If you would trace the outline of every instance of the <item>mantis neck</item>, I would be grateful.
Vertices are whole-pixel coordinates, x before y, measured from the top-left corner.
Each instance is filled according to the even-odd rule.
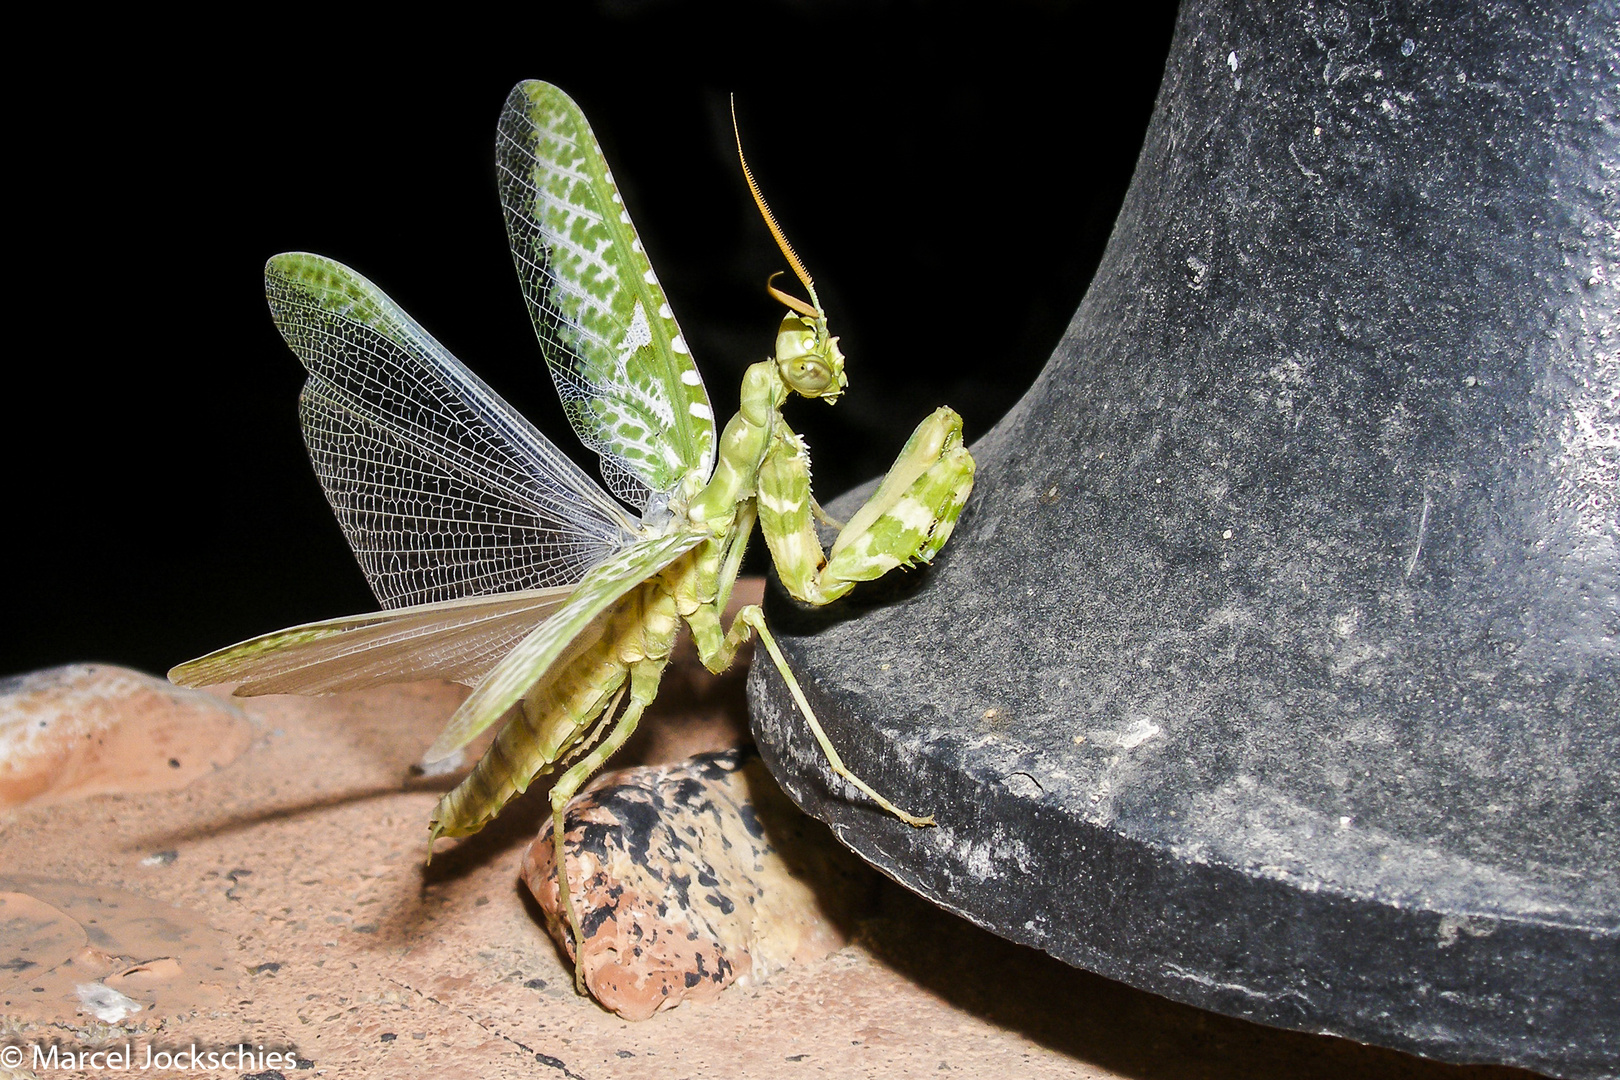
[[[788,394],[774,361],[766,360],[749,366],[743,379],[739,411],[726,425],[719,443],[717,464],[711,480],[692,500],[688,508],[688,517],[693,523],[714,525],[732,520],[739,505],[756,494],[758,471],[771,440],[782,425],[781,407]]]

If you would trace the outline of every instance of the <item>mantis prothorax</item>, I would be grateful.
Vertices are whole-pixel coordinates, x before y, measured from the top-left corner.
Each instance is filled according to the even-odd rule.
[[[833,401],[847,388],[844,360],[805,268],[782,234],[744,161],[747,183],[771,232],[810,297],[809,303],[767,285],[789,311],[777,330],[774,356],[746,369],[738,412],[717,437],[707,393],[585,117],[556,87],[532,80],[513,89],[498,124],[497,165],[511,248],[540,344],[575,432],[599,455],[612,498],[366,279],[330,259],[301,253],[278,255],[266,267],[267,295],[276,325],[310,373],[301,397],[302,428],[318,477],[384,611],[308,624],[259,637],[176,667],[170,679],[191,686],[241,680],[237,694],[332,692],[403,680],[446,678],[473,686],[424,759],[447,758],[521,702],[474,770],[439,802],[429,822],[432,838],[473,834],[538,777],[562,768],[549,793],[559,890],[576,959],[581,941],[563,858],[566,803],[630,735],[653,699],[683,621],[708,669],[722,671],[757,632],[835,771],[863,796],[912,826],[933,821],[899,809],[849,770],[820,726],[756,605],[743,608],[727,628],[721,619],[757,518],[782,583],[797,600],[821,606],[899,566],[928,562],[946,542],[972,486],[974,469],[956,413],[943,407],[920,423],[880,486],[824,551],[812,519],[824,516],[811,494],[808,452],[780,411],[791,394]]]

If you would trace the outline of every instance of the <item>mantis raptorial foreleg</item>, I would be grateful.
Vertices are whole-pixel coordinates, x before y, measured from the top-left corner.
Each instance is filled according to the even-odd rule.
[[[758,517],[783,584],[796,599],[819,606],[843,596],[857,582],[876,578],[897,566],[929,561],[947,540],[973,483],[973,461],[962,444],[960,416],[942,408],[919,425],[877,491],[843,527],[829,555],[825,555],[811,519],[823,516],[811,494],[808,462],[801,442],[787,430],[767,451],[760,469],[756,502]],[[833,770],[885,810],[907,823],[919,827],[933,824],[933,819],[900,810],[846,767],[821,725],[755,604],[741,609],[722,638],[717,605],[706,605],[688,618],[702,660],[714,672],[729,666],[738,647],[756,630]]]
[[[914,432],[877,490],[841,529],[829,553],[824,552],[814,527],[809,465],[802,444],[791,433],[773,443],[759,469],[757,500],[759,521],[783,584],[795,598],[818,607],[844,595],[858,582],[876,579],[895,567],[930,561],[948,539],[973,483],[973,460],[962,443],[961,419],[954,411],[943,407],[925,419]]]

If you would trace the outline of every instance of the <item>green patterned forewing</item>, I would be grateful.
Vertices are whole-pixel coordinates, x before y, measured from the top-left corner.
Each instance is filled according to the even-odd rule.
[[[538,338],[567,413],[580,439],[601,456],[604,477],[615,495],[644,510],[655,495],[672,492],[684,480],[706,481],[714,463],[715,433],[711,406],[701,379],[585,117],[569,96],[549,84],[532,80],[514,87],[503,110],[497,136],[497,174],[511,249]]]

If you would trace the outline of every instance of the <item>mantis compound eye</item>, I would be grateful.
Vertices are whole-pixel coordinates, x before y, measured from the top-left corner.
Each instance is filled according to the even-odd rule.
[[[800,358],[785,365],[784,378],[791,388],[803,396],[812,397],[820,396],[835,381],[830,366],[818,359]]]
[[[813,323],[799,316],[790,315],[783,320],[778,330],[775,343],[777,361],[784,365],[819,352],[816,329]]]
[[[817,324],[802,316],[790,315],[783,320],[776,339],[776,359],[782,379],[790,389],[805,397],[835,398],[845,385],[842,369],[843,357],[837,346],[837,339],[826,337]]]

